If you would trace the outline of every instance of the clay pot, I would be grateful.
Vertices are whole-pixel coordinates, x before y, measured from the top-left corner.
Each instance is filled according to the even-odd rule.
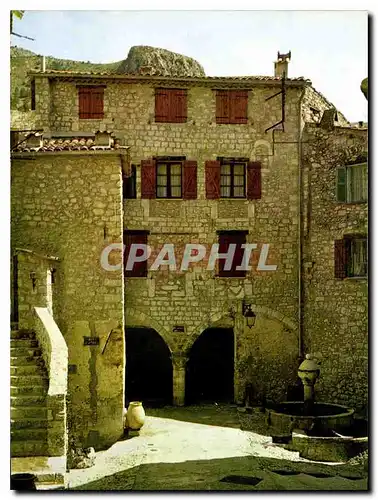
[[[127,412],[127,427],[133,430],[138,430],[144,425],[145,419],[145,412],[141,402],[130,402]]]

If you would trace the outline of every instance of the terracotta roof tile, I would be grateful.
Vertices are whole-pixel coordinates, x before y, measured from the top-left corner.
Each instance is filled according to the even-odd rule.
[[[123,149],[127,149],[127,147],[120,145],[117,140],[110,138],[110,143],[108,146],[102,145],[97,145],[93,138],[84,137],[80,138],[76,137],[75,138],[57,139],[42,139],[42,146],[30,146],[26,140],[17,146],[17,148],[12,152],[47,152],[70,151],[89,151],[102,150],[107,151]]]

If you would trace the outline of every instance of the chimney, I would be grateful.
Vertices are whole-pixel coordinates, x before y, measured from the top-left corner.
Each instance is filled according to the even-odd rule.
[[[43,56],[41,58],[42,65],[41,63],[42,67],[42,72],[45,72],[46,70],[46,58],[47,57]]]
[[[283,54],[277,53],[277,60],[274,64],[274,76],[282,78],[283,76],[288,77],[288,64],[291,58],[291,52],[290,50],[287,54]]]

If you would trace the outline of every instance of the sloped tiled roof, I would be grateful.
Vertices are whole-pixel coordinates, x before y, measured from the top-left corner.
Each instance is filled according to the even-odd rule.
[[[31,146],[26,140],[18,145],[12,152],[48,152],[71,151],[107,151],[127,149],[129,148],[126,146],[121,146],[118,141],[111,138],[108,146],[100,145],[96,145],[94,138],[82,137],[74,137],[76,138],[56,139],[42,139],[42,146]]]

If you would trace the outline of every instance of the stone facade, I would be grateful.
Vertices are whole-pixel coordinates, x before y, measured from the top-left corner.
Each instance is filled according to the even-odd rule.
[[[281,80],[203,79],[104,78],[104,119],[79,119],[77,83],[84,81],[77,76],[36,74],[36,99],[35,124],[49,132],[109,130],[130,148],[130,162],[137,167],[137,199],[122,200],[119,158],[109,155],[58,156],[42,154],[31,162],[21,154],[13,160],[13,243],[54,253],[62,259],[64,286],[64,314],[59,323],[69,348],[70,364],[77,366],[77,373],[70,375],[69,384],[77,390],[71,394],[81,422],[80,431],[90,446],[94,430],[110,440],[116,438],[122,418],[124,379],[123,333],[117,333],[104,358],[96,347],[82,347],[82,336],[99,335],[101,349],[110,329],[142,326],[154,328],[165,340],[172,354],[174,404],[185,403],[185,363],[194,342],[208,326],[233,327],[235,338],[235,401],[242,403],[246,384],[253,382],[269,400],[285,400],[288,387],[296,382],[297,369],[305,349],[318,352],[327,359],[318,389],[318,399],[362,404],[366,394],[363,378],[349,378],[335,366],[347,368],[352,360],[365,355],[366,299],[362,283],[336,283],[333,277],[333,241],[342,230],[337,225],[340,216],[347,224],[349,211],[358,220],[363,220],[354,208],[336,207],[323,194],[331,175],[323,158],[316,177],[309,178],[309,165],[317,154],[316,142],[304,149],[303,131],[306,122],[319,122],[311,108],[322,112],[333,107],[304,80],[287,81],[284,130],[267,130],[282,119],[281,97],[268,98],[281,90]],[[148,243],[156,254],[164,243],[174,243],[177,250],[187,243],[201,243],[208,247],[217,242],[217,230],[248,230],[247,242],[258,244],[251,258],[252,269],[245,278],[221,278],[205,268],[206,261],[190,267],[188,272],[149,271],[146,278],[124,278],[121,271],[107,272],[100,269],[98,259],[102,245],[122,241],[123,228],[149,231]],[[141,161],[156,156],[181,156],[197,161],[197,200],[141,199]],[[205,162],[221,156],[246,158],[262,163],[262,195],[260,200],[234,199],[208,200],[205,194]],[[188,89],[187,121],[183,123],[154,123],[154,89],[158,86]],[[248,124],[215,124],[216,105],[214,91],[218,88],[249,89]],[[304,282],[305,305],[300,308],[303,257],[312,262],[325,258],[328,264]],[[363,345],[354,359],[347,350],[338,352],[334,337],[336,331],[341,340],[347,334],[350,346]],[[249,300],[257,317],[255,326],[249,330],[242,313],[242,299]],[[267,264],[278,265],[275,271],[256,270],[263,243],[270,244]],[[301,186],[311,192],[311,231],[302,213],[309,196],[301,192]],[[86,83],[99,82],[95,76],[87,75]],[[184,332],[173,331],[175,325],[184,326]],[[329,223],[334,220],[332,228],[325,227],[324,216]],[[345,322],[344,309],[352,316]],[[337,296],[341,306],[333,307]],[[106,224],[108,237],[103,236]]]

